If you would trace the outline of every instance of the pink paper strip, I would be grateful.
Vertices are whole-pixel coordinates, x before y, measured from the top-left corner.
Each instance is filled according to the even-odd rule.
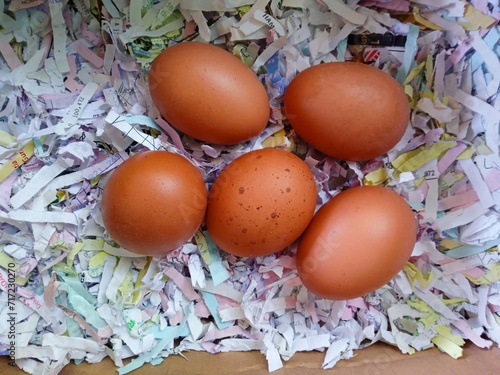
[[[456,159],[467,147],[465,143],[459,143],[454,147],[448,150],[438,162],[438,169],[439,173],[443,173]]]
[[[10,45],[7,38],[0,38],[0,53],[4,58],[11,70],[13,70],[23,65],[23,64],[18,58],[14,51]]]
[[[484,340],[473,331],[467,323],[466,321],[462,320],[457,320],[452,322],[453,325],[458,329],[470,340],[477,346],[481,348],[490,348],[492,344],[492,342],[488,340]]]
[[[193,288],[191,283],[186,277],[179,273],[174,267],[169,267],[164,270],[164,274],[174,281],[174,282],[188,299],[192,301],[197,300],[201,298],[196,292]]]
[[[97,68],[99,69],[103,67],[104,63],[104,60],[87,47],[85,46],[83,42],[79,41],[75,43],[75,50],[84,58]]]

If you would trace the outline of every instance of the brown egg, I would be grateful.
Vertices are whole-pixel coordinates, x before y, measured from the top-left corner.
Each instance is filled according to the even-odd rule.
[[[348,189],[335,196],[319,209],[300,240],[297,253],[297,266],[300,278],[306,287],[316,295],[325,298],[341,300],[354,298],[371,292],[389,282],[404,266],[410,257],[416,240],[417,230],[417,223],[411,208],[402,197],[388,188],[377,186],[363,186]]]
[[[149,88],[154,103],[164,118],[173,126],[185,134],[208,143],[228,145],[246,141],[260,134],[266,126],[270,113],[269,100],[265,89],[251,69],[229,52],[213,45],[197,42],[183,42],[168,48],[155,59],[152,65],[149,78]]]
[[[354,62],[333,62],[313,66],[301,72],[294,78],[285,92],[284,107],[288,120],[298,135],[313,147],[327,155],[344,160],[357,161],[368,160],[383,155],[396,145],[403,136],[409,122],[410,109],[405,92],[399,83],[388,74],[374,67]]]
[[[111,175],[104,189],[101,205],[101,211],[105,227],[113,240],[127,250],[144,255],[152,255],[171,251],[181,246],[192,237],[202,222],[207,205],[207,191],[200,173],[187,159],[179,155],[164,151],[147,151],[132,156],[120,165]]]
[[[278,149],[268,148],[250,152],[234,160],[223,170],[214,183],[210,191],[205,222],[209,232],[215,243],[223,250],[237,256],[262,256],[284,249],[298,238],[310,222],[315,210],[317,193],[313,174],[303,160],[290,152]]]

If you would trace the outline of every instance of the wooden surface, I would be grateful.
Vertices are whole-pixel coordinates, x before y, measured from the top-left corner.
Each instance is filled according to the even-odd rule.
[[[331,370],[322,370],[321,366],[324,354],[320,352],[296,353],[289,362],[284,362],[284,368],[271,373],[275,375],[319,375],[323,374],[346,375],[402,375],[406,374],[419,375],[500,375],[500,349],[496,348],[488,350],[478,348],[469,343],[465,345],[464,354],[460,359],[455,360],[436,349],[431,349],[411,355],[402,355],[398,349],[384,344],[378,343],[370,347],[356,352],[356,356],[349,360],[340,362]],[[164,359],[163,363],[158,366],[152,366],[148,364],[129,374],[134,375],[193,375],[197,374],[238,375],[268,374],[265,357],[260,352],[236,352],[213,355],[203,352],[184,352],[186,359],[180,356],[171,356]],[[116,374],[116,368],[111,359],[107,358],[98,364],[67,365],[59,375],[106,375]],[[7,365],[8,357],[1,357],[0,364],[0,373],[8,375],[21,375],[26,373]]]

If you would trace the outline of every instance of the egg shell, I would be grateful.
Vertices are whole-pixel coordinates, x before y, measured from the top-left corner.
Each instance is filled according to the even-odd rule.
[[[308,225],[314,213],[317,196],[316,185],[313,174],[303,160],[291,152],[272,148],[266,148],[249,152],[232,161],[218,176],[210,191],[205,222],[209,232],[215,243],[223,250],[234,255],[247,257],[267,255],[283,249],[294,242]]]
[[[203,221],[207,203],[207,190],[200,172],[184,157],[170,152],[162,151],[146,151],[132,156],[115,169],[104,188],[101,205],[101,209],[104,225],[113,240],[126,250],[145,255],[159,254],[173,250],[181,246],[192,237]]]
[[[404,134],[409,122],[410,108],[405,92],[399,83],[388,74],[374,67],[354,62],[331,62],[310,67],[298,74],[291,82],[284,95],[284,109],[289,122],[298,135],[313,147],[327,155],[344,160],[357,161],[369,160],[384,154],[394,147]]]
[[[417,222],[412,210],[403,198],[389,188],[378,186],[361,186],[347,189],[335,196],[318,210],[299,242],[297,253],[297,267],[301,280],[310,291],[323,298],[342,300],[358,297],[373,291],[390,281],[404,266],[410,257],[416,240],[417,230]]]
[[[192,137],[209,143],[227,145],[244,142],[260,134],[267,125],[270,112],[269,102],[266,90],[253,71],[236,57],[222,48],[209,44],[198,42],[183,42],[168,48],[155,58],[149,74],[149,84],[152,100],[164,118],[173,126],[182,132]]]

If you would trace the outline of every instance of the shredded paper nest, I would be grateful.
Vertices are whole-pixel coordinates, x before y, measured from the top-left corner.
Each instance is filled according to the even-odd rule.
[[[280,368],[296,351],[324,351],[323,369],[333,367],[339,360],[352,358],[356,351],[381,340],[409,354],[435,346],[458,359],[467,340],[484,349],[500,344],[500,160],[499,156],[500,10],[498,1],[407,0],[257,0],[113,0],[4,0],[0,4],[0,355],[10,355],[11,347],[9,318],[15,317],[15,354],[17,366],[32,374],[57,374],[69,361],[96,363],[110,356],[122,375],[148,363],[159,364],[169,356],[191,350],[216,352],[260,350],[268,362],[269,372]],[[204,175],[208,188],[223,168],[242,153],[265,147],[280,147],[294,152],[308,162],[320,190],[318,207],[340,191],[355,185],[386,185],[405,198],[419,217],[418,240],[409,263],[390,283],[364,297],[343,301],[321,299],[306,290],[298,277],[294,258],[296,244],[277,254],[255,258],[236,258],[218,250],[202,226],[193,239],[181,248],[162,257],[139,257],[118,247],[104,230],[99,204],[107,178],[125,159],[144,149],[162,149],[186,155]],[[404,88],[411,103],[411,124],[399,144],[383,157],[362,164],[328,158],[309,148],[293,134],[282,111],[282,96],[295,74],[315,64],[345,60],[363,61],[390,73]],[[148,73],[152,60],[167,47],[189,39],[217,44],[241,58],[266,86],[272,111],[269,125],[261,135],[246,143],[229,147],[207,145],[176,132],[159,115],[149,96]],[[373,34],[387,34],[405,45],[350,44],[355,35],[367,42]],[[15,297],[9,292],[9,273],[15,270]]]

